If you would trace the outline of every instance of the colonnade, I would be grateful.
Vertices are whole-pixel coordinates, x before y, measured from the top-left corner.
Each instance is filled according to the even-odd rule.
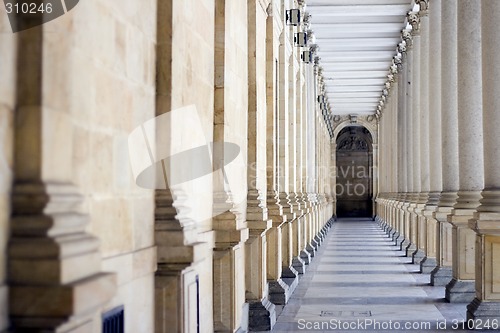
[[[500,138],[497,133],[500,123],[500,64],[499,53],[500,37],[496,23],[500,18],[500,2],[492,0],[420,0],[417,7],[407,15],[408,26],[402,31],[402,39],[390,73],[395,76],[378,110],[380,118],[380,192],[377,199],[377,218],[397,244],[421,267],[421,273],[431,273],[431,286],[446,286],[446,299],[450,302],[467,302],[467,319],[488,318],[500,318],[500,269],[497,264],[500,257],[500,173],[498,167],[500,160]]]
[[[228,211],[214,217],[212,227],[200,225],[188,232],[195,234],[189,239],[182,221],[177,222],[175,215],[157,216],[157,227],[169,220],[180,225],[178,229],[179,241],[175,245],[162,242],[160,238],[170,236],[157,233],[160,257],[156,281],[156,332],[190,331],[188,327],[198,315],[202,326],[210,327],[212,317],[214,332],[227,332],[272,329],[278,315],[293,293],[330,226],[333,213],[333,198],[330,173],[331,159],[329,112],[317,96],[324,94],[323,80],[318,63],[305,58],[303,52],[311,49],[311,38],[306,46],[297,46],[296,34],[308,30],[307,18],[296,25],[286,21],[285,10],[299,9],[304,13],[304,1],[249,0],[245,2],[215,0],[215,76],[213,131],[214,142],[232,142],[239,145],[246,167],[239,170],[238,182],[231,184],[246,190],[246,200],[242,203],[235,202]],[[199,280],[200,287],[210,279],[213,293],[199,292],[210,304],[213,313],[205,313],[197,307],[203,302],[194,297],[190,290],[194,277]],[[233,193],[227,189],[224,177],[214,178],[214,208],[231,201]],[[187,254],[199,252],[199,240],[213,232],[213,258],[207,254],[185,256],[182,265],[177,265],[180,247]],[[213,160],[230,161],[232,152],[222,149]],[[185,299],[175,317],[165,312],[178,303],[178,299]],[[167,66],[170,58],[159,58],[159,68]],[[171,198],[167,201],[178,210],[182,208]],[[202,261],[212,261],[212,271]],[[170,50],[174,59],[177,52],[175,48]],[[175,8],[167,16],[176,16]]]
[[[326,103],[320,103],[325,88],[317,59],[306,57],[315,45],[297,45],[296,33],[309,30],[304,1],[239,0],[155,0],[145,3],[96,1],[82,3],[63,18],[55,19],[42,26],[43,15],[19,15],[11,17],[17,24],[38,23],[37,27],[16,34],[2,33],[0,53],[5,74],[0,77],[0,230],[0,310],[0,332],[101,332],[102,322],[107,315],[120,321],[126,332],[230,332],[271,329],[315,254],[332,222],[333,200],[331,181],[331,116]],[[288,21],[284,11],[301,9],[301,22]],[[8,29],[8,15],[0,15],[0,27]],[[171,182],[168,176],[176,172],[182,174],[180,182]]]

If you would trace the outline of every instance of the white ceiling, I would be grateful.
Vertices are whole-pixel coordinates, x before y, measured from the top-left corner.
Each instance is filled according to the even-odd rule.
[[[310,23],[319,48],[318,54],[326,85],[326,93],[332,109],[332,113],[336,115],[353,114],[374,114],[382,93],[397,46],[401,39],[401,31],[404,27],[407,12],[413,8],[413,0],[308,0],[306,11],[311,14]]]

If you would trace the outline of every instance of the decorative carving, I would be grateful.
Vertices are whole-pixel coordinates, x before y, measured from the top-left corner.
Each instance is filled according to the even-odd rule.
[[[342,118],[341,117],[340,115],[336,115],[333,117],[333,121],[336,123],[340,122]]]
[[[397,49],[398,53],[402,53],[400,54],[406,53],[407,49],[406,47],[406,43],[403,39],[403,41],[401,41],[398,45]]]
[[[427,15],[429,8],[429,0],[418,0],[418,2],[420,9],[420,15]]]
[[[395,80],[394,75],[396,75],[399,71],[398,66],[395,64],[393,62],[390,68],[390,74],[388,74],[388,79],[393,81],[390,82],[396,81]]]
[[[384,89],[383,90],[383,96],[381,97],[385,97],[389,95],[390,83],[386,82],[385,86],[387,87]]]
[[[304,14],[304,24],[306,27],[310,27],[311,22],[311,18],[312,16],[310,13],[306,12]]]
[[[393,66],[395,66],[394,72],[396,73],[400,70],[402,69],[402,56],[398,54],[393,59]]]
[[[407,51],[409,47],[410,49],[412,45],[412,37],[411,30],[409,29],[403,29],[401,33],[402,33],[402,38],[405,43],[406,49]]]
[[[351,136],[343,140],[338,144],[338,148],[336,148],[340,151],[347,151],[345,150],[354,151],[367,151],[368,149],[368,144],[365,140],[361,138],[356,135],[351,135]]]
[[[311,44],[310,47],[310,52],[315,53],[319,50],[319,46],[316,44]],[[309,33],[310,29],[308,32],[308,41],[312,40],[311,36],[313,35],[312,31],[310,32]],[[319,58],[318,59],[319,61]]]
[[[371,123],[375,118],[375,116],[374,115],[370,115],[368,116],[367,117],[367,121]]]
[[[394,74],[398,73],[397,72],[397,68],[396,70],[396,73],[393,73],[393,66],[395,65],[391,66],[391,73],[387,75],[388,81],[390,83],[396,82],[395,81]]]
[[[419,12],[417,12],[412,11],[407,14],[407,18],[409,23],[412,27],[411,34],[413,36],[418,35],[420,31],[420,17],[418,13]]]
[[[268,16],[271,17],[273,16],[273,2],[271,1],[267,7],[266,11]]]
[[[357,123],[357,115],[354,115],[353,114],[349,115],[349,117],[352,124]]]

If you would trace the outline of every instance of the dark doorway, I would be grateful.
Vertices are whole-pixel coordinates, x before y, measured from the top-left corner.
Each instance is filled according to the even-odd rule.
[[[338,217],[372,217],[373,182],[373,175],[372,171],[373,163],[372,137],[368,130],[361,126],[350,126],[343,129],[337,137],[336,160],[337,175],[336,182],[337,207],[336,211]]]

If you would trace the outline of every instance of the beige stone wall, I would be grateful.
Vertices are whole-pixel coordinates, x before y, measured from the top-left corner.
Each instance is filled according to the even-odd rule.
[[[0,97],[0,254],[0,331],[7,328],[8,292],[6,285],[6,258],[5,254],[9,231],[10,199],[10,195],[12,179],[13,155],[13,111],[15,103],[15,87],[13,83],[16,79],[16,36],[10,32],[10,27],[6,15],[0,15],[0,53]]]

